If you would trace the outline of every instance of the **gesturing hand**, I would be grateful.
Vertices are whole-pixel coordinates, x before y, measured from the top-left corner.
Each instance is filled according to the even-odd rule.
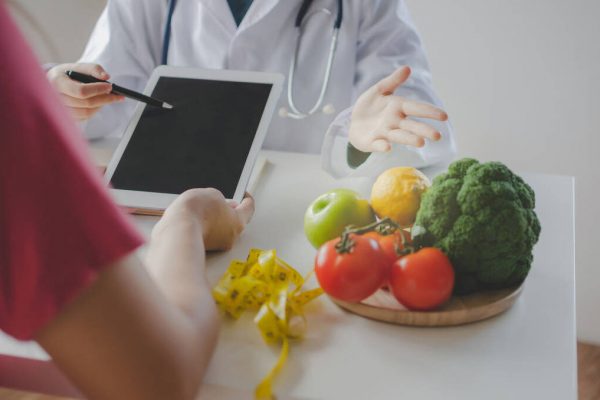
[[[442,137],[437,129],[430,125],[410,119],[409,117],[418,117],[443,121],[447,120],[446,112],[430,104],[409,100],[403,97],[393,95],[394,91],[407,80],[411,72],[409,67],[403,66],[371,87],[359,97],[353,109],[349,134],[350,143],[359,150],[366,152],[385,152],[391,150],[391,143],[396,143],[418,147],[425,146],[425,138],[436,141]]]

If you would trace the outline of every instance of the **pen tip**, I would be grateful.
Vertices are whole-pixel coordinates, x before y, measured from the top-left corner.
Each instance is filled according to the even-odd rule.
[[[163,108],[169,109],[173,109],[173,106],[171,104],[164,102],[163,103]]]

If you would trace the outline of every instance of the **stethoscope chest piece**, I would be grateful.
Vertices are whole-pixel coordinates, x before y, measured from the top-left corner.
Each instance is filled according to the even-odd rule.
[[[301,116],[296,116],[296,114],[290,113],[286,107],[281,107],[278,111],[278,115],[282,118],[287,118],[300,119],[304,118],[309,115]],[[336,110],[333,104],[329,103],[322,107],[321,112],[326,115],[330,115],[335,113],[337,111]]]

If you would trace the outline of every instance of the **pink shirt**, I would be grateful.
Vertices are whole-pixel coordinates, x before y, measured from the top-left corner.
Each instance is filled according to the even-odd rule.
[[[86,146],[72,119],[47,81],[31,51],[8,14],[4,2],[0,0],[0,329],[19,339],[31,339],[37,331],[59,313],[64,306],[95,280],[102,268],[131,252],[142,243],[142,239],[123,212],[112,202],[97,170],[91,165]]]

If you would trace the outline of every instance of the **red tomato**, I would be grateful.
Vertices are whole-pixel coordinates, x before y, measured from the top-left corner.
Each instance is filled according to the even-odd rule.
[[[400,230],[388,235],[383,235],[379,233],[375,232],[369,232],[363,235],[363,236],[371,238],[377,240],[383,252],[389,261],[390,264],[394,263],[397,259],[401,257],[397,252],[405,249],[403,243],[410,244],[411,240],[410,233],[404,230]],[[401,236],[401,235],[404,236],[404,243]]]
[[[326,293],[338,299],[350,302],[359,302],[374,293],[387,279],[390,266],[382,252],[376,240],[362,236],[350,235],[354,244],[349,252],[339,253],[335,246],[341,239],[337,238],[329,241],[319,248],[315,261],[315,273],[320,285]]]
[[[407,308],[415,310],[430,310],[437,307],[445,302],[450,298],[454,284],[454,270],[447,256],[440,250],[436,248],[423,248],[415,253],[405,256],[392,265],[389,285],[396,299]]]

